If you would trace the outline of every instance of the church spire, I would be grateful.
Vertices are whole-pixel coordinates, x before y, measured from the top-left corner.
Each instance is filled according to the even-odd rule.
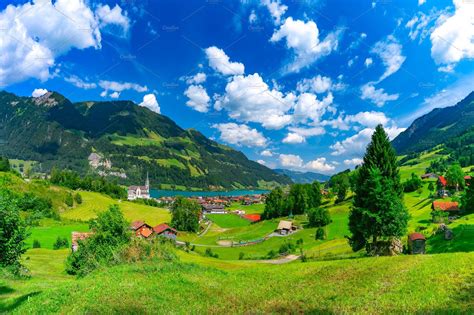
[[[148,189],[150,185],[149,184],[149,175],[147,171],[147,175],[145,185]]]

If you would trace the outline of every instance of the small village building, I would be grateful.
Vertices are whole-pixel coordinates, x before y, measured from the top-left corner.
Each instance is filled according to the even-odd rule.
[[[426,239],[424,235],[420,233],[411,233],[408,237],[408,249],[410,254],[425,254],[425,251]]]
[[[447,185],[447,181],[445,177],[441,176],[439,176],[438,179],[438,186],[445,188]]]
[[[432,210],[437,211],[442,211],[452,213],[457,213],[460,211],[459,204],[458,202],[440,201],[434,201],[432,204]]]
[[[158,236],[165,237],[174,240],[176,240],[177,235],[177,231],[166,224],[159,224],[153,228],[154,233]]]
[[[202,209],[204,213],[209,214],[226,214],[227,212],[225,209],[224,205],[218,204],[209,204],[205,203],[207,204],[202,204]]]
[[[73,252],[76,252],[78,250],[80,241],[83,241],[89,237],[94,233],[91,232],[72,232],[71,239],[71,248]]]
[[[279,222],[276,232],[280,234],[281,235],[287,235],[291,233],[292,231],[296,229],[291,221],[289,221],[283,220]]]
[[[143,221],[134,221],[131,226],[131,230],[134,231],[136,237],[148,238],[153,234],[153,230],[152,227],[147,224]]]
[[[129,186],[128,189],[128,200],[145,199],[149,199],[151,198],[150,193],[150,188],[148,175],[147,173],[147,178],[144,186]]]
[[[259,214],[245,214],[241,216],[243,217],[243,218],[248,220],[253,223],[259,222],[261,219],[261,215]]]
[[[464,179],[467,187],[468,186],[469,186],[471,182],[472,178],[472,177],[468,175],[464,177]]]

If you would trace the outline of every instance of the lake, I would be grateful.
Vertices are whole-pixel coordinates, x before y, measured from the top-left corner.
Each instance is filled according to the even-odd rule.
[[[229,196],[237,196],[252,195],[268,193],[268,190],[242,190],[220,191],[190,191],[168,190],[161,190],[151,189],[150,193],[152,198],[169,197],[181,196],[188,197],[206,197]]]

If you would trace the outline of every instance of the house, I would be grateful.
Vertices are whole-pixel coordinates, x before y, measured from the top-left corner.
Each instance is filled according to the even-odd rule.
[[[447,181],[445,177],[441,176],[439,176],[438,179],[438,185],[444,188],[445,187],[447,186]]]
[[[89,237],[94,233],[90,232],[72,232],[71,248],[73,252],[76,252],[78,250],[80,241],[83,241]]]
[[[408,237],[408,249],[410,254],[425,254],[425,249],[426,239],[424,235],[420,233],[411,233]]]
[[[227,212],[225,209],[224,205],[210,204],[205,203],[207,204],[202,204],[202,209],[204,213],[211,214],[226,214]]]
[[[247,214],[245,215],[246,214],[242,215],[243,218],[248,220],[253,223],[258,222],[261,220],[261,215],[259,214]]]
[[[464,176],[464,181],[465,179],[466,186],[469,186],[472,179],[472,177],[468,175],[466,176]]]
[[[456,213],[460,211],[458,202],[438,201],[434,201],[432,204],[432,210],[435,211],[443,211],[451,213]]]
[[[425,180],[426,179],[438,179],[438,175],[434,173],[428,173],[421,175],[421,179]]]
[[[280,234],[281,235],[287,235],[291,233],[292,231],[296,229],[291,221],[289,221],[283,220],[279,222],[276,232]]]
[[[154,233],[158,236],[160,236],[165,237],[170,239],[175,240],[177,235],[177,231],[166,224],[159,224],[153,228]]]
[[[149,199],[151,198],[150,194],[150,190],[148,174],[147,173],[146,183],[145,181],[145,186],[129,186],[128,189],[128,200],[145,199]]]
[[[134,221],[131,226],[131,230],[134,231],[135,235],[138,237],[148,238],[153,234],[153,230],[152,227],[147,224],[143,221]]]

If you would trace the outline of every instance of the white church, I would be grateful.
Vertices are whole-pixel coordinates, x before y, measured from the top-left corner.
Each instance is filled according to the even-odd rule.
[[[128,189],[128,200],[145,199],[149,199],[151,198],[150,194],[150,190],[148,173],[147,172],[147,177],[146,179],[145,186],[129,186]]]

